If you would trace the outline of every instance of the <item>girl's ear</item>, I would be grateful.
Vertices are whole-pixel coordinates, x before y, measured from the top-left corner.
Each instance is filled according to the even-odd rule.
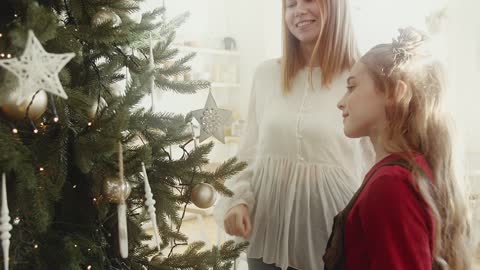
[[[398,80],[395,87],[395,92],[394,96],[395,96],[397,100],[401,100],[401,99],[405,98],[408,93],[408,87],[406,83],[402,80]]]
[[[408,86],[405,82],[401,80],[397,80],[394,90],[389,93],[386,97],[387,98],[387,102],[391,102],[394,104],[404,99],[408,99],[412,97],[411,96],[409,92]]]
[[[386,95],[386,102],[387,106],[395,106],[401,102],[401,101],[405,101],[409,102],[411,98],[411,93],[408,86],[405,82],[401,80],[397,80],[395,87],[395,88]]]

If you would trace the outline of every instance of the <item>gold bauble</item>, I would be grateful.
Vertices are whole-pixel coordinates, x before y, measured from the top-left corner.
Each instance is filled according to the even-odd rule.
[[[162,264],[165,260],[166,259],[164,255],[160,253],[161,254],[158,254],[151,258],[150,262],[152,266],[158,266]]]
[[[191,196],[191,200],[197,207],[205,209],[206,208],[213,206],[216,200],[216,196],[217,194],[215,190],[212,185],[205,183],[200,183],[193,188]]]
[[[131,190],[130,184],[126,181],[125,181],[123,185],[117,177],[108,177],[104,179],[103,192],[103,194],[108,201],[114,203],[121,203],[122,201],[122,193],[123,195],[123,199],[126,199],[125,200],[129,197]]]
[[[98,110],[98,112],[99,112],[107,106],[107,104],[104,98],[102,97],[100,97],[100,102],[98,102],[98,99],[95,99],[92,104],[91,108],[89,109],[88,114],[89,119],[95,119]]]
[[[47,94],[43,91],[39,91],[36,95],[33,93],[25,98],[23,98],[23,101],[17,104],[18,99],[16,95],[10,95],[1,105],[1,110],[9,117],[15,120],[21,120],[25,118],[28,106],[32,102],[28,111],[28,118],[32,120],[36,120],[42,116],[47,109],[48,102],[48,98]],[[34,94],[36,96],[33,98]]]
[[[106,9],[103,9],[99,11],[92,17],[91,22],[92,27],[97,27],[102,24],[106,23],[110,21],[112,22],[113,27],[118,27],[121,23],[122,22],[120,17],[114,12],[110,10]]]

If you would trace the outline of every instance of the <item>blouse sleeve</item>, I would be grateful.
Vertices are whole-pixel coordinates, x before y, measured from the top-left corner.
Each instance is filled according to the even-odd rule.
[[[379,171],[371,180],[372,185],[365,189],[366,193],[359,207],[361,222],[365,235],[365,239],[370,259],[370,270],[408,270],[412,269],[421,270],[431,270],[432,255],[430,250],[430,234],[425,207],[410,181],[410,173],[406,170],[397,166],[391,166],[387,169]]]
[[[257,92],[259,72],[257,68],[254,78],[250,97],[246,128],[243,133],[237,154],[237,158],[241,161],[247,162],[247,167],[237,175],[229,179],[225,182],[225,186],[231,190],[234,194],[232,197],[221,197],[215,206],[214,217],[218,225],[223,228],[225,214],[233,207],[241,204],[245,204],[251,210],[255,202],[254,192],[253,194],[252,186],[255,158],[258,141],[258,119],[259,97]]]

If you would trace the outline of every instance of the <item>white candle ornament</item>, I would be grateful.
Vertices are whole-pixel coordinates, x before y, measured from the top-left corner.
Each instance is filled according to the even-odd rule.
[[[145,197],[146,199],[145,204],[148,210],[149,215],[151,220],[154,232],[154,238],[159,252],[160,250],[161,252],[160,244],[161,246],[161,239],[159,235],[157,222],[156,215],[156,209],[154,206],[156,202],[153,198],[153,196],[146,171],[145,165],[142,161],[142,171],[144,179],[145,185]]]
[[[154,48],[151,32],[150,34],[150,39],[149,58],[149,70],[152,71],[153,71],[155,67],[154,61],[153,50],[153,46]],[[154,108],[155,100],[154,93],[155,83],[154,81],[155,79],[153,75],[153,73],[149,80],[150,86],[151,100],[152,104],[151,107],[153,112],[155,112],[155,106]]]
[[[120,254],[122,258],[128,258],[128,239],[127,222],[126,211],[127,213],[126,199],[123,193],[121,193],[121,201],[117,206],[118,222],[119,238]],[[125,185],[124,175],[123,160],[123,150],[121,142],[118,143],[119,151],[119,176],[121,184]]]
[[[7,270],[9,269],[9,252],[10,240],[11,236],[10,231],[12,230],[13,226],[9,223],[10,219],[7,199],[6,180],[6,176],[4,172],[2,175],[2,202],[0,214],[1,215],[0,220],[0,230],[1,234],[0,237],[2,241],[2,245],[4,262],[4,269]]]
[[[197,147],[197,142],[195,133],[194,124],[191,122],[190,121],[190,125],[192,133],[192,138],[194,142],[194,149],[198,148]]]

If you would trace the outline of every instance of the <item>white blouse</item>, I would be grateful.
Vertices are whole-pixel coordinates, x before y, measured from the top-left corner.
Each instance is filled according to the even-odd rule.
[[[291,267],[301,270],[314,270],[323,269],[322,258],[333,222],[333,217],[343,209],[361,182],[365,173],[373,163],[374,155],[372,146],[367,140],[351,139],[344,136],[341,111],[335,106],[346,91],[346,74],[342,74],[327,88],[321,86],[320,70],[314,67],[312,75],[312,86],[309,82],[309,69],[304,69],[299,72],[293,83],[292,92],[288,95],[282,95],[281,84],[281,69],[278,60],[269,60],[260,65],[255,74],[250,101],[246,132],[239,148],[238,158],[249,163],[248,167],[237,176],[226,181],[226,186],[235,193],[232,198],[222,197],[217,204],[214,215],[222,228],[225,213],[232,207],[243,203],[248,205],[252,220],[252,232],[246,257],[253,258],[262,258],[265,263],[272,263],[283,269]]]

